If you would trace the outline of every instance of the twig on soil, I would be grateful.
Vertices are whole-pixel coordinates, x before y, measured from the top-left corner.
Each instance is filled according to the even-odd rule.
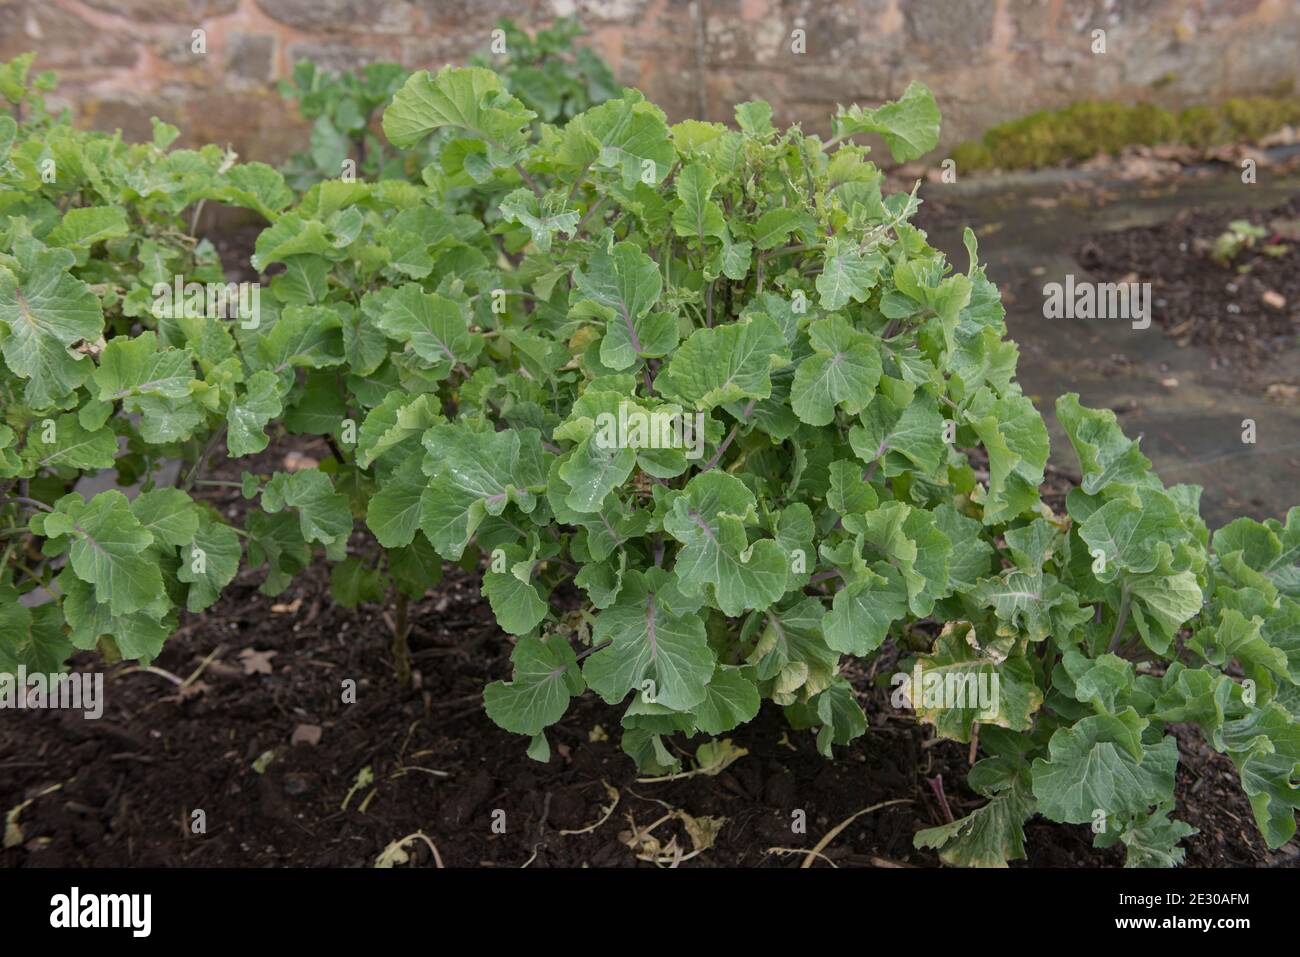
[[[825,861],[832,867],[838,869],[838,866],[828,857],[820,852],[814,851],[810,852],[807,848],[782,847],[770,847],[764,852],[767,854],[776,854],[784,856],[794,854],[799,854],[806,855],[813,854]]]
[[[188,687],[194,683],[213,660],[219,654],[224,650],[224,645],[219,644],[213,650],[181,684],[182,688]]]
[[[141,763],[150,764],[154,763],[154,759],[147,755],[138,754],[130,752],[114,753],[108,757],[110,761],[136,761]]]
[[[437,847],[428,836],[421,831],[417,831],[389,844],[376,860],[375,868],[392,868],[398,863],[405,863],[409,860],[409,856],[404,849],[405,845],[418,839],[424,841],[431,851],[437,869],[444,869],[444,865]]]
[[[856,819],[865,814],[889,806],[913,802],[909,797],[882,802],[868,807],[857,812],[837,825],[822,838],[808,853],[801,865],[801,869],[810,869],[814,861],[833,840]]]
[[[545,846],[545,828],[548,821],[553,794],[548,791],[545,796],[542,816],[538,825],[538,839],[533,846],[533,852],[529,859],[520,868],[525,870],[536,859],[541,848]]]
[[[436,777],[448,778],[453,776],[450,772],[434,769],[425,768],[420,766],[407,766],[403,765],[397,772],[390,776],[391,779],[403,776],[407,771],[418,771],[432,775]]]
[[[117,672],[112,677],[115,679],[136,672],[145,672],[154,674],[167,680],[180,687],[185,686],[186,682],[178,676],[155,666],[143,666],[138,665],[128,667]]]
[[[412,736],[416,728],[420,723],[422,719],[416,719],[409,727],[398,755],[398,761],[400,762],[404,756]]]

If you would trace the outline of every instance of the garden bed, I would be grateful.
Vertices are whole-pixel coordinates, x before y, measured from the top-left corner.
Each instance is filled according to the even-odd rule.
[[[1181,212],[1165,223],[1090,236],[1079,246],[1078,261],[1100,281],[1152,282],[1153,320],[1182,347],[1193,344],[1207,348],[1217,363],[1255,366],[1294,347],[1300,330],[1300,237],[1293,232],[1300,223],[1300,200],[1293,200],[1271,210],[1209,211],[1193,209]],[[1228,262],[1216,262],[1211,254],[1215,244],[1239,220],[1261,228],[1265,235],[1251,248],[1244,249]],[[1263,251],[1266,246],[1282,251],[1270,254]]]
[[[729,736],[748,753],[718,775],[644,784],[618,744],[618,712],[587,693],[553,730],[552,759],[543,765],[524,758],[524,742],[494,726],[481,707],[483,684],[508,673],[512,640],[497,628],[474,575],[455,568],[411,610],[416,690],[400,694],[386,653],[390,628],[376,605],[349,611],[331,601],[327,568],[314,564],[274,599],[258,592],[263,571],[246,568],[208,613],[189,617],[155,666],[182,679],[203,668],[183,692],[161,675],[116,667],[109,672],[106,714],[94,723],[54,712],[16,712],[0,726],[0,806],[7,810],[57,784],[19,815],[23,844],[0,851],[0,866],[370,866],[393,841],[422,830],[447,866],[644,866],[649,846],[628,847],[633,824],[642,829],[676,810],[708,828],[706,818],[725,818],[713,844],[682,866],[798,866],[824,834],[864,807],[902,800],[859,818],[825,848],[815,866],[936,866],[935,853],[913,849],[912,835],[945,819],[931,780],[941,777],[950,812],[960,817],[984,802],[965,786],[969,752],[892,707],[878,681],[897,659],[891,643],[869,668],[850,659],[849,677],[872,727],[830,763],[815,750],[813,734],[791,731],[779,709],[767,702],[757,719]],[[1230,760],[1205,745],[1194,728],[1179,728],[1178,816],[1201,830],[1185,841],[1188,866],[1296,866],[1300,859],[1296,840],[1271,853],[1260,839]],[[1094,851],[1088,828],[1037,820],[1026,825],[1027,866],[1120,866],[1121,850]],[[328,456],[325,446],[282,441],[251,460],[218,459],[214,479],[281,466],[285,456]],[[664,859],[693,850],[685,818],[678,815],[652,830]],[[235,520],[247,506],[236,489],[217,487],[199,493]],[[1060,511],[1071,477],[1051,470],[1043,499]],[[434,865],[428,846],[418,840],[408,848],[416,865]],[[205,810],[207,835],[190,834],[190,813]],[[793,834],[790,825],[796,808],[807,812],[807,833]],[[357,682],[357,704],[341,703],[341,682]],[[620,800],[607,821],[586,833],[572,834],[602,819],[612,800],[609,786]],[[358,532],[351,551],[364,555],[374,543]],[[375,780],[347,796],[365,767]],[[491,830],[496,809],[505,811],[505,834]],[[94,668],[94,657],[81,654],[73,667]]]

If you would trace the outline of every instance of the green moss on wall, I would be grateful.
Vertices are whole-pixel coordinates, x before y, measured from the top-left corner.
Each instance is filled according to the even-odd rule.
[[[1115,154],[1128,146],[1172,143],[1204,148],[1224,143],[1257,141],[1287,124],[1300,124],[1300,97],[1260,97],[1233,98],[1215,106],[1193,106],[1176,113],[1147,103],[1131,105],[1107,101],[1083,101],[1060,110],[1036,112],[989,129],[981,139],[963,142],[954,149],[953,156],[960,170],[1038,168],[1082,161],[1100,154]]]

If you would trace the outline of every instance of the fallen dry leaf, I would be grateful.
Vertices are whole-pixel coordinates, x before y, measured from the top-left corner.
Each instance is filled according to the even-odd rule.
[[[272,671],[271,659],[278,655],[278,651],[257,651],[251,648],[246,648],[240,652],[238,656],[244,668],[244,675],[251,675],[257,673],[271,675]]]

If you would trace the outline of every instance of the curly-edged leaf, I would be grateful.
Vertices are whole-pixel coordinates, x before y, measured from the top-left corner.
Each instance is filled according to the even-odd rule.
[[[191,498],[182,490],[175,488],[161,488],[142,493],[130,505],[131,512],[158,545],[176,547],[188,544],[192,541],[199,526],[199,511]]]
[[[983,529],[981,522],[960,513],[953,506],[945,504],[933,509],[936,525],[951,542],[953,551],[949,561],[949,583],[955,592],[972,590],[978,580],[989,575],[992,569],[993,546],[982,537]]]
[[[445,378],[458,363],[472,363],[482,347],[482,338],[469,332],[467,319],[460,304],[435,293],[426,293],[417,283],[406,283],[388,296],[378,320],[379,327],[394,340],[407,343],[414,352],[430,366],[427,374],[435,380]]]
[[[757,687],[743,675],[743,668],[718,664],[707,686],[705,699],[693,709],[695,728],[706,734],[715,735],[730,731],[756,717],[762,701]]]
[[[675,184],[677,196],[681,204],[674,212],[672,220],[675,233],[679,236],[696,238],[701,244],[709,237],[721,239],[726,233],[726,219],[720,206],[709,199],[717,179],[709,166],[693,162],[678,173]]]
[[[908,599],[906,586],[899,571],[890,565],[881,562],[878,566],[879,573],[867,571],[864,577],[849,582],[835,593],[831,609],[826,615],[823,624],[826,644],[834,650],[859,656],[868,655],[883,643],[892,624],[906,616],[908,611]]]
[[[1043,703],[1043,693],[1036,685],[1033,667],[1023,653],[1017,652],[1005,657],[992,650],[979,648],[973,625],[968,622],[949,622],[937,639],[932,653],[920,656],[902,689],[919,720],[934,725],[937,736],[967,743],[976,724],[1002,727],[1017,731],[1029,731],[1035,713]]]
[[[1151,462],[1139,451],[1138,442],[1125,437],[1112,411],[1088,409],[1080,405],[1077,393],[1066,393],[1056,400],[1056,413],[1058,421],[1064,429],[1079,459],[1082,475],[1081,486],[1086,493],[1094,495],[1111,485],[1143,485],[1152,483]]]
[[[513,733],[536,735],[563,716],[571,698],[581,693],[585,685],[572,648],[561,637],[553,636],[546,640],[528,637],[520,639],[511,656],[513,667],[513,680],[509,682],[497,681],[488,685],[484,691],[484,703],[487,714],[497,725]]]
[[[706,278],[713,278],[719,273],[737,282],[744,281],[749,274],[753,245],[750,241],[732,242],[725,234],[722,238],[723,245],[710,260],[706,268]]]
[[[411,74],[383,113],[383,130],[390,142],[401,148],[412,147],[438,128],[451,127],[483,141],[488,147],[487,157],[493,166],[509,165],[519,159],[527,142],[527,129],[535,114],[507,92],[499,76],[493,71],[480,68],[446,66],[435,75],[423,70]]]
[[[180,550],[181,563],[177,572],[177,580],[189,584],[186,606],[190,612],[199,612],[211,606],[219,597],[222,589],[233,580],[238,571],[242,549],[238,534],[227,525],[202,515],[199,526],[189,543],[183,544]]]
[[[295,197],[281,173],[273,167],[261,162],[238,163],[225,173],[225,185],[218,190],[218,198],[224,202],[256,211],[271,222],[275,222],[280,211],[291,205]],[[336,166],[332,168],[337,171],[340,167]]]
[[[827,311],[838,311],[851,301],[865,302],[877,284],[881,271],[887,264],[887,260],[877,252],[863,252],[854,246],[849,246],[828,256],[815,284],[820,297],[819,304]]]
[[[546,469],[540,436],[534,428],[497,432],[476,432],[459,425],[437,425],[427,431],[423,441],[427,451],[425,471],[433,470],[433,480],[423,494],[421,527],[440,555],[450,560],[459,560],[463,550],[486,515],[500,515],[512,501],[525,512],[531,512],[537,503],[537,493],[546,484]]]
[[[297,255],[288,257],[284,260],[285,270],[273,278],[270,287],[271,293],[282,303],[289,305],[310,305],[323,302],[327,294],[330,263],[320,255]]]
[[[597,616],[592,636],[595,642],[611,641],[610,646],[592,655],[582,669],[588,685],[610,703],[621,701],[629,691],[639,691],[645,700],[678,711],[688,711],[705,699],[705,688],[714,674],[716,658],[708,644],[702,618],[695,613],[675,614],[671,609],[682,601],[672,576],[658,568],[644,572],[628,571],[617,600]]]
[[[267,423],[282,412],[282,399],[279,380],[275,374],[266,370],[257,372],[249,379],[245,392],[232,402],[227,415],[228,427],[226,443],[230,456],[236,458],[260,452],[268,446],[269,440],[263,430]]]
[[[1177,505],[1168,494],[1160,490],[1142,487],[1135,489],[1135,496],[1113,499],[1087,517],[1079,527],[1079,537],[1093,550],[1104,552],[1105,568],[1096,574],[1099,581],[1110,582],[1122,575],[1146,573],[1155,570],[1162,554],[1169,554],[1172,549],[1191,537],[1182,523]]]
[[[580,169],[592,166],[620,171],[624,188],[631,189],[640,182],[656,187],[668,174],[676,158],[676,152],[670,139],[663,112],[645,99],[639,91],[626,89],[621,97],[592,108],[573,118],[564,128],[559,155],[564,164]]]
[[[998,634],[1016,637],[1024,636],[1035,642],[1054,636],[1068,642],[1074,629],[1092,616],[1090,608],[1080,608],[1077,595],[1050,573],[1012,568],[993,578],[979,579],[971,593],[971,598],[979,607],[991,607],[999,623]]]
[[[671,509],[664,519],[664,529],[681,544],[674,567],[679,585],[686,594],[699,594],[705,583],[713,585],[718,606],[726,615],[735,616],[746,610],[767,608],[784,594],[787,578],[787,558],[781,546],[773,539],[760,539],[750,544],[745,528],[745,521],[754,515],[755,501],[752,493],[735,477],[716,470],[695,476],[684,489],[673,496]]]
[[[61,671],[74,646],[64,634],[61,606],[53,602],[30,609],[20,603],[17,589],[10,585],[0,585],[0,673],[16,674],[20,667],[25,667],[29,673],[55,674]]]
[[[1243,789],[1250,801],[1257,825],[1270,848],[1280,847],[1292,838],[1296,831],[1296,811],[1300,806],[1300,724],[1278,703],[1272,702],[1240,719],[1226,722],[1223,729],[1222,739],[1237,768]]]
[[[586,270],[576,269],[573,278],[579,299],[575,315],[597,315],[606,320],[608,345],[602,343],[601,358],[611,368],[620,370],[631,366],[639,355],[646,351],[643,336],[654,339],[655,351],[662,355],[666,331],[662,328],[664,321],[661,317],[649,327],[643,324],[658,300],[662,289],[662,277],[654,261],[633,243],[620,241],[608,250],[598,248],[591,256]],[[675,343],[676,330],[674,318],[670,328],[672,340],[668,347]]]
[[[101,638],[109,638],[123,659],[137,660],[147,665],[160,653],[165,641],[175,631],[176,621],[171,601],[163,594],[140,610],[115,616],[109,604],[96,601],[93,587],[66,570],[57,578],[64,595],[63,609],[72,643],[82,650],[92,650],[98,647]]]
[[[90,206],[69,209],[58,224],[45,239],[50,246],[73,248],[78,247],[87,248],[97,242],[127,236],[129,231],[125,212],[121,208],[106,206]]]
[[[744,639],[755,641],[747,660],[755,669],[755,675],[761,682],[772,682],[770,694],[777,703],[787,705],[795,703],[797,691],[813,695],[829,686],[838,666],[839,654],[828,647],[823,635],[824,606],[816,598],[806,597],[787,607],[768,610],[747,620],[743,634]]]
[[[568,490],[565,499],[567,507],[579,513],[599,512],[613,489],[622,485],[629,477],[636,463],[636,450],[602,440],[601,432],[595,432],[586,438],[561,461],[557,474]]]
[[[1150,648],[1164,654],[1182,625],[1202,610],[1203,596],[1194,573],[1188,570],[1173,573],[1159,569],[1150,574],[1133,576],[1130,581],[1133,596],[1141,602],[1136,624]]]
[[[1134,686],[1135,672],[1131,662],[1109,652],[1091,659],[1076,648],[1067,648],[1052,678],[1053,689],[1084,703],[1092,704],[1098,712],[1117,713],[1128,701]]]
[[[341,315],[332,306],[311,306],[291,305],[286,307],[270,332],[259,338],[257,345],[257,357],[263,370],[268,370],[278,375],[288,375],[288,371],[297,368],[319,369],[343,364],[345,357]]]
[[[441,413],[437,396],[427,393],[412,397],[399,390],[388,394],[380,404],[371,410],[357,431],[357,464],[366,469],[391,450],[411,438],[422,435],[432,425],[445,421]]]
[[[337,218],[327,222],[305,216],[295,211],[284,212],[273,225],[260,233],[255,243],[255,251],[249,260],[253,268],[262,271],[273,263],[284,262],[293,257],[304,255],[318,255],[337,260],[342,255],[341,251],[355,241],[361,225],[361,213],[354,208],[346,212],[353,215],[336,214]]]
[[[34,244],[19,252],[23,271],[18,275],[0,265],[0,350],[10,371],[26,381],[25,396],[27,403],[36,408],[48,407],[81,385],[94,369],[89,357],[71,350],[77,343],[98,341],[104,327],[100,302],[88,286],[66,272],[75,260],[68,250],[36,248]]]
[[[792,408],[801,420],[811,425],[821,426],[831,422],[837,405],[853,416],[859,413],[871,399],[881,374],[880,345],[874,336],[855,330],[847,320],[837,315],[815,322],[810,328],[810,339],[814,354],[801,362],[797,367],[791,389]]]
[[[563,197],[549,192],[540,198],[527,187],[512,191],[499,202],[499,209],[505,222],[517,222],[527,228],[538,251],[543,253],[550,252],[553,236],[561,231],[571,238],[575,235],[580,216],[578,211],[566,207]]]
[[[944,442],[944,420],[939,411],[937,401],[927,392],[918,392],[910,402],[901,406],[884,394],[877,394],[860,416],[859,424],[850,429],[849,440],[855,454],[865,463],[883,462],[883,476],[892,477],[906,471],[917,471],[926,476],[935,476],[946,457],[947,448]]]
[[[1262,633],[1263,620],[1257,616],[1248,618],[1236,609],[1222,608],[1219,613],[1217,622],[1203,621],[1187,645],[1213,664],[1223,667],[1234,660],[1238,662],[1246,676],[1262,689],[1261,697],[1271,697],[1279,682],[1290,682],[1289,662],[1284,650],[1270,645]]]
[[[1005,789],[994,795],[987,803],[968,815],[946,824],[918,831],[913,839],[915,848],[932,848],[938,851],[940,859],[952,867],[1005,868],[1010,860],[1026,860],[1023,825],[1034,812],[1033,800],[1024,787],[1017,785]]]
[[[1002,524],[1019,515],[1033,510],[1038,502],[1038,488],[1042,483],[1049,450],[1048,433],[1041,417],[1030,400],[1023,396],[994,398],[990,390],[982,388],[966,411],[967,421],[987,450],[989,458],[989,483],[984,505],[984,522],[989,525]]]
[[[844,528],[855,535],[865,530],[865,525],[862,515],[878,506],[878,497],[871,485],[864,481],[864,470],[860,462],[849,459],[844,459],[832,463],[829,467],[830,482],[826,498],[827,505],[839,514]]]
[[[952,546],[946,535],[939,529],[931,512],[896,502],[886,502],[864,516],[864,539],[878,549],[901,573],[907,592],[909,607],[919,618],[929,615],[936,601],[950,593],[948,577],[948,564]]]
[[[70,541],[70,564],[78,579],[94,586],[95,601],[108,605],[113,616],[128,615],[143,608],[163,595],[163,584],[158,564],[145,553],[155,539],[133,513],[129,501],[121,492],[110,489],[87,501],[74,492],[56,502],[56,512],[32,518],[33,530],[52,538],[67,536]]]
[[[262,492],[262,508],[273,515],[288,507],[295,508],[303,537],[307,542],[317,542],[327,546],[343,546],[353,529],[353,520],[347,497],[336,492],[329,476],[318,469],[313,468],[290,473],[276,473]]]
[[[772,393],[771,372],[789,363],[790,353],[782,332],[770,318],[756,314],[749,319],[711,328],[699,328],[679,346],[655,382],[656,390],[679,403],[683,408],[704,411],[741,399],[764,399]]]
[[[816,222],[805,211],[792,207],[783,207],[765,211],[753,228],[752,239],[755,247],[761,250],[770,250],[785,243],[793,231],[802,231],[806,232],[815,228]]]
[[[159,348],[156,333],[147,330],[136,337],[116,337],[108,342],[101,355],[99,368],[95,370],[93,377],[100,401],[114,401],[142,394],[151,394],[176,399],[187,397],[195,379],[191,354],[185,349]]]
[[[77,415],[69,413],[53,418],[53,430],[43,423],[35,423],[29,428],[27,444],[23,452],[23,463],[32,471],[45,468],[67,468],[85,471],[112,467],[118,447],[117,439],[111,428],[106,426],[90,431],[81,425]]]
[[[1109,847],[1119,840],[1125,847],[1125,868],[1173,868],[1183,863],[1186,851],[1177,845],[1183,838],[1197,834],[1199,830],[1184,822],[1168,818],[1173,806],[1164,806],[1151,813],[1139,815],[1125,822],[1122,830],[1101,832],[1094,840],[1094,847]]]
[[[864,109],[856,105],[838,111],[834,119],[835,134],[841,137],[864,133],[877,133],[884,139],[895,163],[904,163],[918,158],[933,149],[938,143],[941,116],[932,92],[923,84],[913,81],[898,100],[886,103],[874,109]]]
[[[1144,813],[1152,806],[1171,801],[1178,756],[1177,744],[1172,736],[1163,736],[1157,746],[1143,742],[1140,737],[1148,722],[1130,708],[1118,715],[1096,715],[1083,718],[1074,725],[1057,729],[1049,742],[1049,759],[1038,758],[1032,763],[1033,790],[1040,812],[1053,821],[1090,824],[1100,811],[1107,816]]]
[[[422,469],[422,455],[416,452],[387,476],[368,503],[366,522],[380,544],[387,549],[410,545],[419,529],[422,513],[422,499],[429,482]]]
[[[508,564],[507,571],[495,571],[495,563],[485,572],[482,589],[501,628],[512,635],[525,635],[541,624],[550,608],[542,594],[533,583],[532,574],[536,565],[518,545],[508,545],[499,549],[506,557]]]

